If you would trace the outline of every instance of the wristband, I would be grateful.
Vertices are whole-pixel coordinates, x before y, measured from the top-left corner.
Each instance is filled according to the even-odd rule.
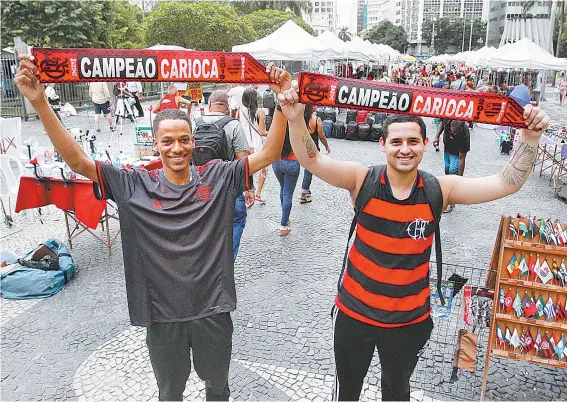
[[[278,102],[276,105],[276,109],[281,112],[282,110],[282,108],[280,104]]]

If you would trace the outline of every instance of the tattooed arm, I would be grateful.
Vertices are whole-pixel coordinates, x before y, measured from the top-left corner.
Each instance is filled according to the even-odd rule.
[[[533,165],[536,159],[539,140],[542,134],[547,128],[549,124],[549,116],[543,111],[531,105],[527,105],[524,110],[524,116],[526,120],[527,128],[522,129],[519,140],[509,161],[497,175],[477,178],[466,178],[454,175],[443,176],[438,178],[444,195],[444,204],[477,204],[498,199],[514,193],[520,189],[529,177]]]

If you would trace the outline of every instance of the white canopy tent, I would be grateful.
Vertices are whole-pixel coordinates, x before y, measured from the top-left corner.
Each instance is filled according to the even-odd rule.
[[[341,59],[346,59],[363,61],[365,62],[369,61],[369,57],[364,53],[351,46],[340,39],[330,31],[325,31],[317,37],[320,41],[327,45],[331,47],[337,52],[342,54]]]
[[[388,45],[383,44],[379,44],[377,45],[376,45],[380,50],[389,54],[390,58],[390,62],[397,63],[402,62],[403,60],[403,55],[399,52]]]
[[[538,70],[560,70],[567,69],[567,59],[556,58],[548,52],[525,37],[518,41],[505,47],[499,49],[486,59],[485,66],[493,68],[520,68]]]
[[[366,42],[359,37],[355,37],[347,43],[356,49],[361,52],[367,55],[370,61],[380,62],[383,57],[382,57],[385,53],[380,51],[379,49],[374,47],[370,42]]]
[[[342,53],[325,44],[311,35],[292,21],[290,19],[274,32],[267,36],[254,42],[246,44],[233,46],[232,52],[245,52],[260,60],[311,61],[315,59],[323,60],[328,59],[338,59],[342,58]]]

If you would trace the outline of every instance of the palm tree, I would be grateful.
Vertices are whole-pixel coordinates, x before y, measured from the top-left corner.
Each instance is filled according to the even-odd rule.
[[[345,42],[347,42],[351,40],[352,36],[350,32],[348,31],[348,27],[342,27],[339,32],[338,34],[338,38]]]
[[[522,18],[526,20],[526,16],[531,9],[535,6],[536,1],[529,0],[531,1],[525,1],[522,5]]]

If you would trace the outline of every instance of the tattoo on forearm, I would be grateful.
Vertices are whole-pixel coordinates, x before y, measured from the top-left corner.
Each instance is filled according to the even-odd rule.
[[[307,153],[309,158],[315,158],[317,153],[317,149],[313,140],[308,132],[306,131],[303,135],[303,141],[306,147]]]
[[[507,184],[513,186],[521,185],[526,181],[530,174],[530,172],[537,156],[537,146],[533,146],[521,141],[519,141],[509,162],[500,172],[500,178]]]

